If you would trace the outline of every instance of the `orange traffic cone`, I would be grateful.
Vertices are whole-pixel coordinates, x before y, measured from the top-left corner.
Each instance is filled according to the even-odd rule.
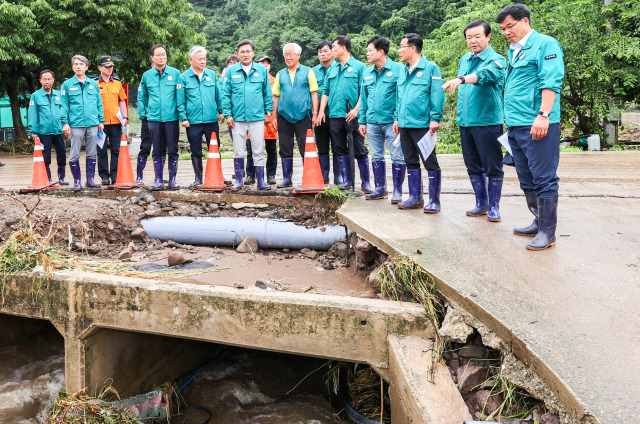
[[[215,132],[212,132],[210,141],[204,180],[202,185],[193,187],[194,190],[213,191],[222,191],[229,187],[224,181],[217,137]]]
[[[43,153],[43,148],[38,137],[35,138],[33,165],[33,170],[31,186],[25,189],[20,190],[20,193],[26,193],[42,191],[59,187],[59,183],[52,183],[48,176],[44,162]]]
[[[119,154],[117,176],[115,184],[107,186],[106,188],[111,190],[116,189],[130,189],[141,186],[141,184],[137,184],[133,176],[131,161],[128,146],[126,134],[122,134],[121,138]]]
[[[314,138],[312,129],[308,129],[307,132],[305,147],[305,153],[303,171],[302,185],[291,192],[294,194],[308,194],[324,192],[328,187],[324,182],[316,145]]]

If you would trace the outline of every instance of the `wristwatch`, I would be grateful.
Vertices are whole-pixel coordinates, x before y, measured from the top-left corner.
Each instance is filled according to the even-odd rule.
[[[463,82],[460,83],[465,84],[465,77],[463,76],[459,76],[458,79],[459,79]]]
[[[544,117],[548,117],[550,116],[550,112],[540,110],[538,114],[539,115]]]

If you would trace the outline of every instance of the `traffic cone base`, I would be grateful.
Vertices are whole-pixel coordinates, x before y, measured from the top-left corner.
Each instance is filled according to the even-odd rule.
[[[323,192],[331,186],[325,184],[319,159],[316,144],[314,138],[312,129],[308,129],[307,132],[305,147],[302,184],[291,192],[294,194],[314,194]]]
[[[106,189],[110,190],[121,189],[131,189],[143,186],[143,184],[136,183],[133,174],[126,134],[122,134],[121,139],[116,182],[112,185],[106,186]]]
[[[202,185],[193,186],[193,190],[204,191],[222,191],[230,187],[225,182],[223,176],[218,142],[216,133],[212,131],[210,141],[204,180]]]
[[[30,187],[25,189],[21,189],[19,192],[20,194],[24,194],[36,192],[44,191],[55,188],[59,188],[60,186],[57,182],[56,183],[52,183],[46,186],[38,187]]]
[[[44,191],[47,190],[60,187],[57,181],[54,183],[50,181],[45,165],[43,155],[43,147],[38,137],[35,138],[33,165],[32,183],[28,188],[19,190],[21,194]]]

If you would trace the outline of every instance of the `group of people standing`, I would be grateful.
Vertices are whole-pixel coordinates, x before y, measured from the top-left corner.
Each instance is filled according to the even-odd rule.
[[[555,226],[557,221],[560,99],[564,69],[562,49],[557,41],[530,28],[530,12],[523,4],[510,4],[495,17],[501,32],[511,43],[507,59],[490,47],[491,25],[482,19],[470,22],[463,31],[470,51],[460,59],[457,77],[443,83],[439,67],[422,54],[423,40],[417,33],[403,34],[398,51],[401,64],[388,58],[390,41],[377,35],[368,40],[366,57],[370,67],[352,56],[350,39],[343,35],[317,45],[319,64],[313,68],[300,64],[302,48],[293,42],[282,47],[286,67],[274,76],[270,75],[271,59],[263,54],[254,61],[255,49],[252,40],[241,40],[221,76],[206,67],[207,49],[196,45],[189,53],[190,69],[182,73],[167,64],[167,49],[162,45],[152,46],[150,53],[153,67],[144,73],[138,91],[138,112],[142,121],[142,142],[137,164],[137,182],[142,183],[143,169],[153,146],[154,189],[163,189],[165,160],[168,156],[168,189],[178,189],[177,181],[179,124],[186,128],[196,185],[202,185],[202,143],[215,133],[219,136],[219,123],[226,122],[233,141],[235,182],[230,190],[239,192],[245,183],[256,183],[258,190],[269,190],[275,182],[278,138],[283,178],[278,187],[292,187],[294,141],[304,157],[307,130],[314,128],[319,160],[325,184],[329,184],[332,152],[334,182],[341,190],[353,189],[348,144],[352,144],[363,190],[368,200],[388,199],[385,154],[385,144],[390,153],[393,188],[390,201],[402,209],[421,208],[430,215],[440,212],[441,171],[432,142],[443,117],[444,91],[458,92],[457,117],[464,160],[476,198],[475,207],[466,213],[470,216],[485,216],[492,222],[501,221],[499,206],[503,182],[503,159],[500,141],[505,122],[508,128],[507,136],[521,187],[534,220],[531,225],[513,230],[518,235],[535,236],[526,249],[539,250],[555,245]],[[32,96],[29,121],[32,134],[38,134],[45,145],[45,160],[48,169],[52,144],[58,152],[58,173],[62,184],[64,177],[64,134],[71,136],[70,164],[76,189],[81,187],[78,160],[82,138],[87,142],[87,185],[93,187],[97,132],[102,130],[110,137],[119,137],[114,120],[117,111],[126,116],[125,97],[109,70],[114,68],[110,57],[99,58],[100,78],[96,81],[84,79],[88,63],[81,55],[71,59],[75,76],[63,84],[60,92],[52,90],[53,72],[44,70],[39,79],[43,88]],[[421,161],[428,172],[428,201],[423,200]],[[115,178],[113,141],[111,174],[100,173],[104,183]],[[373,187],[370,182],[369,152],[365,144],[366,136],[372,153]],[[408,179],[408,197],[403,200],[402,185]]]

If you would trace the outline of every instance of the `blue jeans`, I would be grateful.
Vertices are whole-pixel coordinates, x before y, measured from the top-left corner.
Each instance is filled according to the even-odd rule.
[[[508,128],[508,138],[512,151],[520,186],[523,191],[535,191],[537,196],[558,197],[559,178],[557,173],[559,157],[560,124],[550,124],[546,136],[538,140],[533,140],[530,132],[531,126],[514,127]]]
[[[405,164],[401,146],[399,142],[395,147],[393,143],[397,136],[393,133],[393,124],[367,124],[367,136],[372,155],[372,161],[385,161],[385,139],[389,149],[392,163],[400,165],[404,165]]]

